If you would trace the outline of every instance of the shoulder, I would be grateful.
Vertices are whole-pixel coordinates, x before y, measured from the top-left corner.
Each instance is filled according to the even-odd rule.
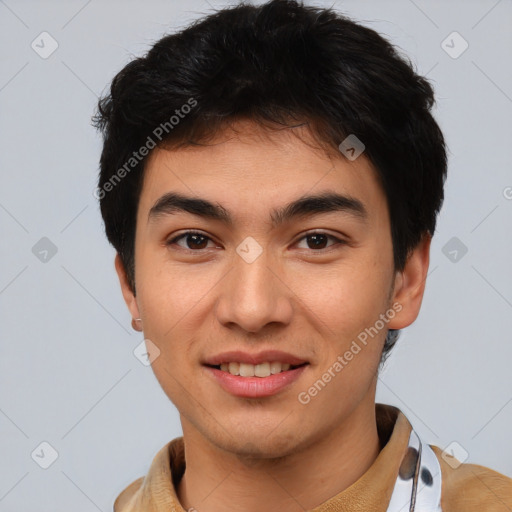
[[[112,512],[138,512],[144,510],[174,510],[173,507],[178,501],[174,487],[174,481],[178,481],[181,477],[185,468],[183,438],[179,437],[165,444],[153,458],[148,471],[146,475],[135,480],[122,491],[115,500]]]
[[[145,477],[140,477],[134,481],[129,485],[119,494],[114,503],[113,510],[115,512],[129,512],[132,510],[130,502],[134,496],[141,487]]]
[[[510,512],[512,508],[512,479],[504,475],[486,467],[474,464],[468,464],[460,463],[455,457],[445,454],[443,457],[443,452],[438,446],[431,446],[440,464],[442,477],[442,494],[441,503],[443,512],[468,512],[485,510],[487,512]]]

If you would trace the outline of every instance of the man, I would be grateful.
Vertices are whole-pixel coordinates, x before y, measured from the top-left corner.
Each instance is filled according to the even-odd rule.
[[[506,511],[512,509],[512,480],[487,468],[462,463],[421,441],[399,409],[374,402],[379,367],[396,341],[399,330],[413,323],[420,309],[428,269],[430,244],[441,204],[446,173],[446,154],[443,136],[430,111],[434,101],[432,88],[379,34],[329,10],[303,6],[293,1],[275,0],[258,7],[243,5],[223,10],[157,42],[145,57],[133,60],[113,80],[110,93],[100,101],[95,123],[105,134],[98,193],[108,238],[117,251],[115,264],[134,329],[144,333],[149,358],[158,381],[179,412],[184,436],[170,442],[155,455],[148,474],[129,485],[116,499],[114,511],[317,511]]]

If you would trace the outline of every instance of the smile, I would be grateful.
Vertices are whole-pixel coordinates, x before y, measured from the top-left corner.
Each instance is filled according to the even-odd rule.
[[[264,362],[256,365],[248,363],[231,362],[218,365],[217,368],[224,372],[228,372],[232,375],[244,377],[255,377],[264,378],[297,368],[304,365],[295,365],[293,366],[288,363],[282,363],[278,361],[272,362]]]
[[[204,366],[205,370],[217,385],[226,392],[234,396],[241,398],[260,398],[269,397],[277,394],[289,387],[297,380],[309,365],[305,363],[299,366],[292,367],[290,364],[286,370],[282,367],[278,373],[271,374],[269,370],[271,363],[262,363],[269,366],[264,371],[266,376],[245,375],[246,376],[232,374],[230,371],[223,370],[219,368],[210,366]],[[247,365],[253,367],[247,370],[248,373],[255,372],[258,365]],[[242,373],[245,373],[244,368],[247,364],[242,364]],[[228,363],[232,365],[239,363]],[[277,370],[276,365],[273,370]],[[258,372],[262,375],[263,372]]]

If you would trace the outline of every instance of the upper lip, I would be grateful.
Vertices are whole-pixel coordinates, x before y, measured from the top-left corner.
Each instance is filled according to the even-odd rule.
[[[307,361],[291,354],[282,351],[274,350],[267,350],[252,354],[241,351],[231,351],[225,352],[212,356],[205,360],[204,364],[213,366],[217,366],[223,363],[236,362],[256,365],[266,362],[276,362],[287,363],[291,365],[300,365],[308,362]]]

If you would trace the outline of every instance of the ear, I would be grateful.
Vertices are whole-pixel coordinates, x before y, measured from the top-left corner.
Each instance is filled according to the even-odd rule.
[[[129,284],[126,272],[124,266],[120,257],[117,252],[115,259],[115,268],[119,279],[122,292],[124,300],[128,308],[133,319],[140,318],[138,305],[137,304],[136,298]]]
[[[420,242],[414,249],[409,256],[404,269],[396,274],[392,303],[397,303],[401,305],[401,309],[397,309],[397,313],[394,318],[389,321],[388,326],[391,329],[401,329],[410,325],[415,321],[419,313],[423,297],[429,264],[429,257],[431,238],[430,234],[425,234]]]

